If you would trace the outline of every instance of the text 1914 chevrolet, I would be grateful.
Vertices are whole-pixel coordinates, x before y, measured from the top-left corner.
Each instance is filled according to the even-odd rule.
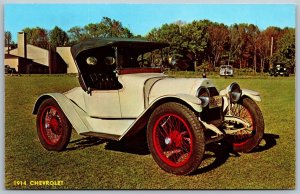
[[[162,71],[161,67],[157,68],[163,57],[162,52],[164,47],[168,47],[168,43],[163,43],[130,39],[105,39],[97,38],[84,41],[71,47],[71,52],[78,69],[80,86],[63,93],[49,93],[41,95],[36,102],[32,113],[37,115],[37,132],[41,143],[45,149],[59,151],[65,149],[70,139],[71,131],[74,127],[79,135],[91,136],[118,141],[141,130],[146,130],[148,146],[155,162],[164,170],[170,173],[181,175],[189,174],[198,168],[203,158],[206,144],[222,140],[227,142],[237,152],[249,152],[258,145],[264,134],[264,123],[262,114],[255,101],[261,101],[259,93],[246,89],[241,89],[237,83],[232,83],[225,89],[219,92],[210,80],[205,78],[176,78],[165,75]]]

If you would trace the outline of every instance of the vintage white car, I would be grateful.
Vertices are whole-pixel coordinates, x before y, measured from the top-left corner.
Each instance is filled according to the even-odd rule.
[[[230,65],[221,65],[220,68],[220,76],[231,76],[232,78],[233,74],[233,67]]]
[[[80,86],[63,93],[49,93],[41,95],[36,102],[32,113],[37,115],[36,123],[39,140],[45,149],[57,151],[64,150],[69,142],[72,129],[75,129],[78,134],[86,136],[92,136],[112,140],[119,141],[128,136],[132,136],[141,130],[146,130],[148,147],[156,163],[164,170],[170,173],[181,175],[189,174],[198,168],[203,159],[206,144],[222,141],[231,146],[235,152],[249,152],[259,144],[264,134],[264,122],[262,114],[255,101],[261,101],[259,93],[246,89],[241,89],[237,83],[233,83],[219,92],[211,80],[204,78],[177,78],[168,76],[163,73],[163,69],[160,64],[162,60],[164,48],[168,47],[168,43],[163,43],[131,39],[110,39],[97,38],[83,41],[71,47],[71,52],[77,66]]]

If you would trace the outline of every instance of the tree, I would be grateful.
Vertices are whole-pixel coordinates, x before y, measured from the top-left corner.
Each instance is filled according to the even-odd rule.
[[[6,48],[7,46],[7,52],[9,55],[11,48],[12,50],[12,37],[11,32],[7,31],[5,31],[4,39],[5,37],[4,44]]]
[[[188,51],[193,53],[195,57],[196,61],[195,62],[196,64],[203,61],[208,57],[204,54],[206,54],[206,50],[208,47],[208,41],[209,37],[207,27],[207,20],[204,20],[200,21],[194,21],[191,23],[184,26],[183,35],[183,41],[182,46],[188,50]]]
[[[124,27],[123,26],[121,22],[110,18],[108,17],[103,17],[100,23],[99,24],[100,30],[101,28],[104,33],[102,34],[106,37],[119,37],[128,38],[133,37],[133,35],[128,28]]]
[[[257,26],[252,24],[251,24],[247,26],[248,38],[249,43],[248,45],[250,54],[252,54],[253,58],[253,69],[256,74],[257,66],[257,52],[259,45],[259,40],[258,38],[260,34],[260,32]]]
[[[265,32],[266,31],[262,31],[259,35],[257,41],[258,44],[257,45],[258,54],[260,58],[260,68],[261,74],[265,69],[265,65],[268,61],[269,63],[270,56],[269,58],[270,52],[270,42],[269,38]]]
[[[213,23],[208,26],[209,43],[210,49],[210,50],[213,60],[213,68],[215,68],[217,63],[219,62],[219,60],[223,54],[224,52],[225,46],[228,42],[229,36],[229,31],[227,26],[223,24]]]
[[[39,27],[34,27],[36,28],[26,28],[22,31],[26,33],[26,39],[28,44],[30,44],[43,48],[48,49],[49,47],[48,33],[47,30]]]
[[[4,35],[5,39],[4,43],[5,41],[5,47],[9,47],[11,45],[12,37],[11,32],[10,31],[6,31],[5,33],[5,37]]]
[[[282,29],[281,29],[277,27],[271,26],[269,27],[262,32],[267,40],[265,41],[268,41],[269,46],[268,51],[269,49],[269,53],[271,56],[271,52],[270,48],[271,50],[270,44],[271,46],[271,40],[273,37],[273,48],[272,53],[275,53],[278,47],[277,42],[278,44],[278,40],[282,37],[283,33],[284,33]]]
[[[49,36],[49,41],[51,48],[55,48],[59,46],[67,46],[69,42],[69,38],[66,32],[64,31],[60,28],[56,26],[55,26],[53,30],[50,31]]]
[[[287,67],[294,68],[295,66],[295,29],[293,28],[286,28],[285,30],[284,28],[284,33],[278,42],[278,48],[276,52],[275,52],[272,60],[275,62],[280,63],[284,63]]]
[[[229,58],[228,63],[233,60],[234,61],[238,61],[240,69],[243,67],[249,67],[249,62],[252,62],[253,68],[254,69],[256,69],[257,45],[258,44],[257,39],[259,32],[258,27],[252,24],[245,24],[241,23],[243,24],[235,24],[231,26],[230,25],[229,32],[230,30],[229,37],[229,49],[228,53]]]
[[[170,51],[172,51],[168,54],[175,56],[180,56],[181,51],[183,50],[182,42],[183,40],[181,32],[180,34],[180,29],[178,25],[174,23],[170,24],[164,24],[159,28],[158,29],[156,28],[153,29],[147,34],[146,39],[154,41],[164,42],[168,42],[170,45]]]
[[[242,52],[242,48],[244,44],[242,40],[241,34],[240,32],[240,28],[238,24],[235,24],[229,27],[229,35],[228,40],[229,38],[228,47],[228,65],[229,65],[231,61],[235,61],[240,58]],[[241,67],[241,60],[240,62],[240,69]]]
[[[89,38],[102,37],[103,37],[103,34],[105,34],[107,30],[104,25],[101,25],[101,23],[97,24],[93,23],[91,23],[85,26],[84,27],[83,32],[87,34],[85,36]]]
[[[68,33],[70,44],[74,44],[87,38],[87,34],[84,29],[78,26],[75,26],[68,30]]]
[[[88,38],[105,37],[103,38],[112,37],[116,37],[129,38],[133,37],[133,35],[128,28],[124,27],[123,26],[121,22],[107,17],[103,17],[101,21],[98,23],[91,23],[86,25],[82,28],[78,26],[76,26],[72,28],[68,31],[70,39],[70,40],[73,44]]]

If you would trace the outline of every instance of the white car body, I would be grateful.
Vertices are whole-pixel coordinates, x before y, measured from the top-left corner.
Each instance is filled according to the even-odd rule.
[[[214,87],[211,81],[205,78],[177,78],[169,77],[162,73],[141,73],[135,74],[118,75],[118,79],[123,86],[121,90],[110,90],[106,91],[96,90],[88,94],[80,87],[75,88],[62,94],[54,93],[45,94],[40,97],[36,104],[35,113],[39,104],[44,98],[50,97],[55,98],[63,110],[78,134],[86,134],[94,132],[100,136],[104,134],[110,135],[112,139],[120,140],[128,132],[136,127],[140,127],[135,125],[148,109],[160,100],[167,98],[180,100],[188,104],[197,112],[202,112],[201,101],[196,97],[196,93],[199,86],[210,87]]]
[[[88,95],[81,87],[77,87],[63,94],[57,93],[50,93],[40,96],[35,106],[34,114],[43,98],[54,97],[63,110],[78,134],[87,135],[92,134],[101,137],[102,136],[116,140],[120,140],[131,130],[139,130],[141,126],[135,124],[144,116],[145,112],[157,102],[163,99],[176,99],[186,103],[195,111],[200,113],[202,111],[201,102],[196,96],[197,89],[201,86],[208,87],[214,87],[213,83],[208,78],[179,78],[169,77],[162,73],[142,73],[136,74],[119,75],[118,79],[123,84],[123,88],[119,90],[97,91],[93,91]],[[242,95],[247,96],[256,101],[261,101],[259,93],[246,89],[242,89]],[[227,89],[220,91],[220,95],[224,97],[224,109],[227,107],[228,103],[225,97],[228,93]]]
[[[44,148],[51,151],[60,151],[65,149],[70,140],[72,129],[76,129],[77,134],[119,141],[133,135],[146,128],[148,147],[154,159],[163,170],[176,174],[188,174],[197,169],[201,162],[204,155],[205,145],[222,139],[234,137],[232,144],[237,151],[248,152],[258,145],[263,136],[264,126],[262,114],[254,101],[261,101],[259,93],[245,89],[241,89],[237,83],[233,83],[223,90],[218,91],[212,81],[206,78],[177,78],[168,76],[164,74],[161,67],[151,68],[153,64],[150,62],[157,61],[154,56],[163,56],[156,53],[157,49],[161,50],[169,44],[140,40],[102,39],[91,39],[75,45],[70,49],[79,71],[78,76],[80,87],[76,87],[64,93],[47,93],[40,96],[35,103],[33,114],[37,114],[36,126],[39,139]]]

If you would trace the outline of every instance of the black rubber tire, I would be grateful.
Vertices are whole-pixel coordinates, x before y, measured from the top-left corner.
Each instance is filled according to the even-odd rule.
[[[199,121],[193,111],[192,111],[187,107],[181,104],[173,102],[163,104],[156,108],[150,117],[147,128],[147,138],[148,146],[153,158],[158,165],[164,170],[169,173],[172,173],[178,175],[185,175],[189,174],[197,169],[201,163],[204,155],[205,148],[204,127]],[[178,117],[188,127],[189,139],[188,143],[189,147],[189,156],[184,162],[182,165],[176,167],[172,166],[163,160],[159,154],[156,147],[154,138],[155,130],[156,123],[165,115],[170,115],[170,114],[174,115],[173,118]],[[182,135],[184,132],[179,133]],[[171,150],[171,156],[173,154]],[[184,152],[184,149],[181,150]],[[169,145],[165,145],[166,147]],[[168,160],[166,156],[166,160]]]
[[[254,148],[258,146],[262,139],[264,134],[264,121],[262,113],[260,109],[256,103],[251,99],[247,97],[241,99],[238,103],[239,104],[249,111],[250,115],[251,115],[254,134],[253,136],[252,136],[248,139],[244,141],[244,144],[240,145],[231,144],[234,152],[242,152],[246,153],[251,152]]]
[[[60,107],[56,101],[52,98],[48,98],[42,102],[38,110],[36,122],[37,132],[40,142],[45,149],[51,151],[60,151],[65,150],[70,140],[72,130],[72,126]],[[56,117],[56,124],[57,122],[60,127],[59,135],[58,141],[53,143],[45,134],[46,133],[45,128],[47,127],[43,127],[47,124],[43,123],[43,119],[46,115],[45,111],[50,108],[56,110],[58,117]]]

